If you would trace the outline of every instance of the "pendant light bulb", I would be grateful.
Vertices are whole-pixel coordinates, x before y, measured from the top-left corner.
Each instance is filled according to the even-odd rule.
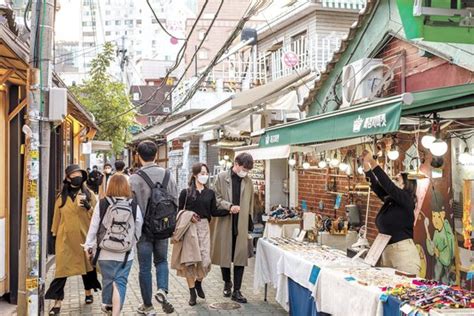
[[[304,162],[302,165],[303,169],[309,169],[310,167],[310,163],[308,162]]]
[[[342,161],[339,165],[339,167],[340,171],[345,172],[348,170],[349,166],[347,163],[343,162]]]
[[[357,171],[360,175],[364,175],[364,171],[362,166],[359,166],[357,170]]]
[[[294,166],[296,165],[296,159],[294,159],[293,157],[289,159],[288,162],[289,166],[293,167]]]
[[[224,157],[224,160],[228,161],[226,160],[229,160],[230,157],[228,156],[230,155],[224,155],[223,159]]]
[[[439,157],[445,155],[448,149],[448,146],[446,142],[441,139],[436,139],[431,145],[429,149],[432,154],[432,155],[437,156]]]
[[[429,134],[422,136],[421,142],[424,148],[429,149],[430,149],[431,146],[436,139],[433,135]]]
[[[322,169],[327,167],[327,164],[325,160],[320,160],[318,163],[318,167]]]
[[[471,155],[468,147],[466,147],[463,153],[460,154],[458,158],[459,163],[463,164],[461,165],[466,165],[470,163],[470,162],[474,160],[474,156]]]
[[[391,160],[397,160],[399,157],[399,152],[397,147],[392,147],[387,153],[388,158]]]

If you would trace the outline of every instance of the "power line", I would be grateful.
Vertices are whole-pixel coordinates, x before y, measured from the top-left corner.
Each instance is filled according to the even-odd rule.
[[[156,20],[158,24],[164,32],[168,35],[173,38],[175,38],[179,40],[185,40],[185,38],[179,38],[171,34],[163,25],[156,14],[152,6],[149,1],[150,0],[148,0],[146,1]]]
[[[221,10],[225,0],[221,0],[221,1],[217,10],[213,18],[200,43],[195,51],[191,57],[189,62],[182,74],[175,85],[169,93],[165,97],[161,103],[154,109],[150,112],[141,114],[142,115],[148,115],[154,112],[162,106],[166,101],[168,99],[172,96],[172,93],[176,90],[180,83],[182,81],[190,67],[193,65],[193,61],[199,51],[204,43],[210,32]]]
[[[179,65],[183,59],[185,51],[187,47],[187,44],[203,13],[205,9],[208,4],[209,0],[206,0],[203,5],[203,6],[198,15],[190,30],[190,31],[177,55],[175,64],[168,70],[164,78],[161,83],[151,95],[142,103],[134,106],[127,110],[104,121],[98,122],[99,125],[103,123],[108,122],[127,114],[134,110],[139,109],[147,105],[156,95],[159,89],[161,89],[168,79],[170,75]]]
[[[182,99],[175,108],[165,119],[160,121],[160,123],[162,122],[178,111],[181,108],[193,97],[195,93],[199,88],[204,79],[205,79],[210,71],[218,62],[243,28],[246,22],[255,14],[266,5],[267,0],[261,0],[256,2],[254,6],[247,9],[242,18],[238,22],[236,27],[224,44],[215,56],[211,62],[202,73],[200,73],[199,79],[195,82],[183,100]]]

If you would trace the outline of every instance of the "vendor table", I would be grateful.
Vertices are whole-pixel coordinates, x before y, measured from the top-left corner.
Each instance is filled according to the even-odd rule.
[[[366,266],[364,263],[346,258],[343,253],[331,249],[320,253],[314,254],[315,250],[303,254],[289,251],[282,248],[263,239],[259,239],[255,264],[254,283],[254,290],[257,292],[268,284],[273,285],[276,289],[276,301],[289,312],[289,302],[288,283],[290,279],[308,290],[310,294],[313,298],[316,290],[317,281],[320,273],[324,267],[337,266],[348,266],[357,267]]]
[[[265,229],[263,235],[264,238],[283,237],[288,237],[288,238],[292,237],[292,236],[294,229],[299,229],[300,227],[300,222],[290,221],[287,223],[283,222],[279,223],[267,222],[265,225]]]
[[[358,259],[354,260],[347,258],[343,252],[316,244],[302,243],[286,238],[274,238],[272,239],[259,239],[255,264],[254,283],[254,290],[257,294],[261,288],[266,288],[268,283],[276,287],[276,301],[292,315],[311,315],[320,316],[327,313],[334,316],[351,315],[384,316],[401,315],[400,308],[402,303],[396,298],[385,294],[381,288],[389,287],[393,288],[398,284],[410,284],[412,279],[395,274],[395,270],[388,268],[379,268],[371,267]],[[474,310],[443,310],[432,315],[453,315],[449,311],[456,311],[456,315],[474,315]],[[430,310],[430,315],[436,311]]]

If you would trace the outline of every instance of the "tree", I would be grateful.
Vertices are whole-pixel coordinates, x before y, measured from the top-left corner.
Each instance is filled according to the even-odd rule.
[[[130,128],[134,123],[135,111],[128,111],[132,106],[129,96],[126,92],[124,84],[113,79],[107,72],[108,69],[115,58],[115,53],[113,43],[107,42],[104,46],[102,51],[92,60],[91,65],[90,77],[81,84],[71,87],[71,91],[77,96],[79,100],[94,116],[99,125],[100,130],[97,134],[97,139],[111,141],[114,154],[122,152],[131,135]],[[117,115],[121,113],[126,113],[122,115]]]

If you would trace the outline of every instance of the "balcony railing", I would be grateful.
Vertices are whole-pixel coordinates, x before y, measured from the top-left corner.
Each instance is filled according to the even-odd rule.
[[[362,10],[366,5],[367,0],[318,0],[322,3],[323,7],[331,8],[344,9],[351,9]]]
[[[293,73],[308,69],[315,72],[319,72],[324,70],[328,61],[332,60],[333,52],[339,49],[341,42],[341,38],[344,34],[334,34],[327,36],[315,36],[311,39],[301,38],[285,45],[270,54],[260,55],[259,62],[264,64],[265,69],[267,69],[267,81],[275,80]],[[288,65],[285,56],[291,52],[297,57],[297,61],[294,66]]]
[[[327,64],[332,58],[334,51],[338,50],[341,44],[341,38],[346,34],[335,32],[331,34],[322,36],[314,35],[310,39],[303,37],[284,44],[279,48],[274,51],[256,52],[251,53],[249,50],[244,53],[238,52],[232,55],[214,67],[205,82],[201,86],[201,91],[232,92],[240,91],[243,89],[250,88],[255,85],[261,85],[266,83],[286,76],[295,73],[301,72],[308,69],[317,73],[325,70]],[[177,88],[173,94],[173,104],[176,104],[186,93],[194,82],[192,79],[183,83]],[[296,62],[293,66],[289,65],[285,61],[285,55],[291,52],[296,58]]]

